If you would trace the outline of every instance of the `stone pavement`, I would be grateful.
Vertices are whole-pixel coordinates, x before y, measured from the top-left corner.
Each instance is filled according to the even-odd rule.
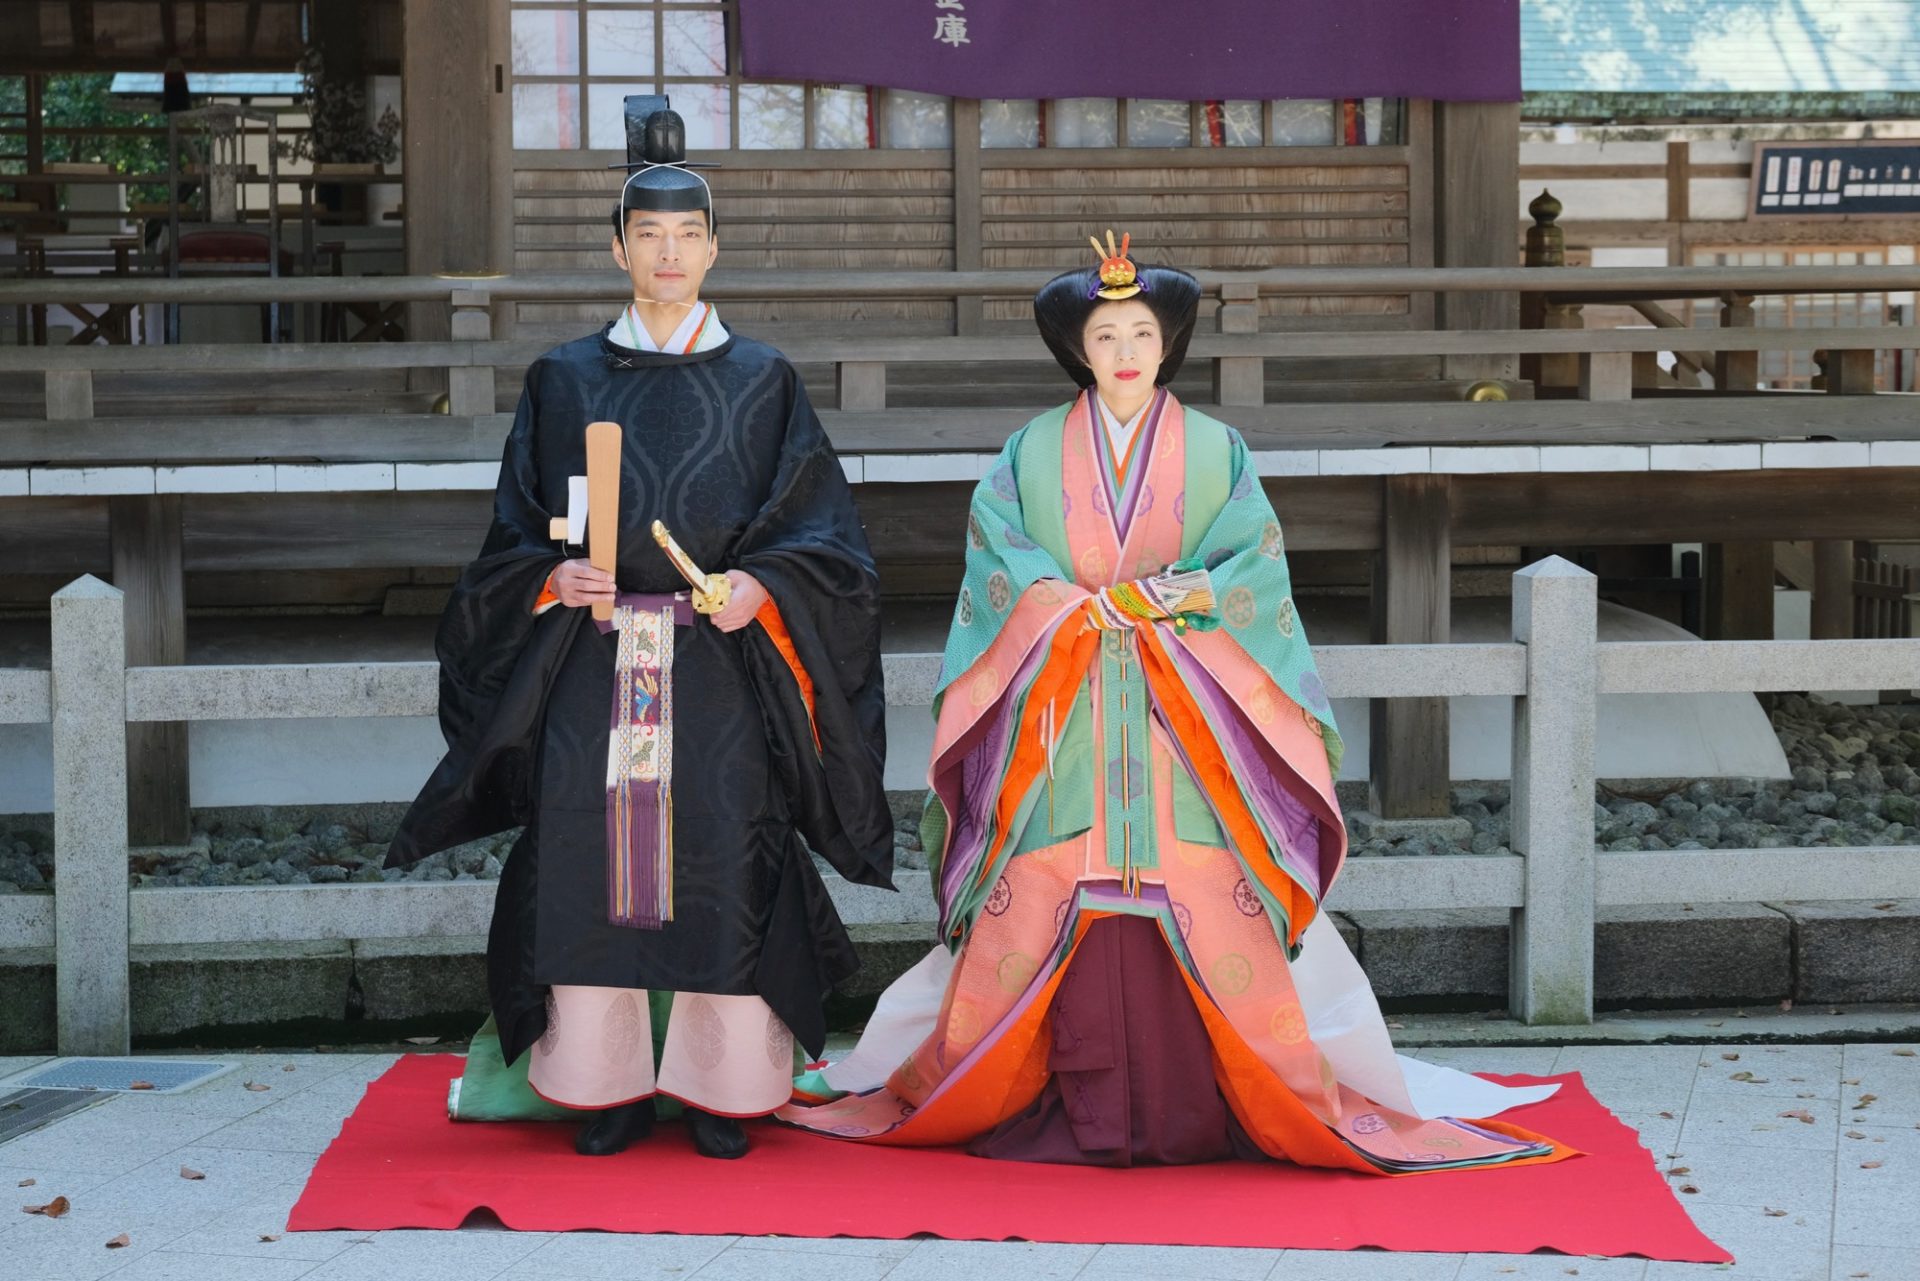
[[[393,1062],[392,1054],[248,1054],[238,1070],[180,1096],[121,1094],[0,1146],[0,1185],[28,1205],[65,1195],[73,1208],[59,1219],[0,1212],[0,1277],[13,1281],[390,1281],[586,1281],[597,1278],[750,1281],[934,1281],[986,1271],[1016,1281],[1182,1278],[1192,1281],[1495,1281],[1578,1276],[1587,1281],[1670,1281],[1727,1276],[1799,1281],[1920,1278],[1920,1059],[1910,1044],[1461,1047],[1418,1051],[1423,1057],[1478,1071],[1581,1072],[1596,1096],[1634,1126],[1679,1187],[1695,1221],[1741,1260],[1733,1268],[1547,1255],[1451,1255],[999,1243],[517,1233],[501,1230],[284,1233],[285,1218],[313,1164],[371,1079]],[[0,1058],[0,1077],[38,1061]],[[199,1182],[180,1177],[183,1164],[206,1174]],[[1779,1115],[1803,1109],[1810,1122]]]

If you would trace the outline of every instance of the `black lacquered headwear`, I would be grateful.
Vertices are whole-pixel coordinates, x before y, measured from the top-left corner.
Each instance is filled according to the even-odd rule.
[[[1096,381],[1085,359],[1082,335],[1096,308],[1133,297],[1151,309],[1162,331],[1163,358],[1154,380],[1158,387],[1170,382],[1182,364],[1194,330],[1201,291],[1199,283],[1192,275],[1174,268],[1136,264],[1127,256],[1130,236],[1114,247],[1110,231],[1107,246],[1092,242],[1102,259],[1097,265],[1065,272],[1048,281],[1034,297],[1034,316],[1040,335],[1059,364],[1080,387],[1090,387]]]
[[[630,170],[614,215],[618,223],[627,210],[637,209],[666,212],[705,212],[710,228],[714,220],[711,192],[707,182],[692,170],[714,166],[687,162],[684,120],[671,109],[666,95],[634,95],[624,98],[628,160],[622,165],[611,166]]]

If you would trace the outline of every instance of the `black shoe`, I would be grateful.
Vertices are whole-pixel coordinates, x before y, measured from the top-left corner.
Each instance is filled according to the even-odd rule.
[[[733,1118],[715,1115],[688,1106],[685,1110],[686,1123],[696,1149],[702,1156],[718,1159],[736,1159],[747,1154],[750,1144],[739,1121]]]
[[[622,1151],[635,1141],[645,1139],[652,1134],[655,1121],[655,1107],[652,1098],[599,1111],[582,1125],[575,1138],[576,1152],[588,1156],[611,1156]]]

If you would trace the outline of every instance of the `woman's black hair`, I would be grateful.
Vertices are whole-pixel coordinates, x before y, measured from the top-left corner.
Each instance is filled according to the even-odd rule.
[[[1095,378],[1084,357],[1083,342],[1085,327],[1094,310],[1108,302],[1094,292],[1102,287],[1096,265],[1061,273],[1041,288],[1034,298],[1034,315],[1041,337],[1064,370],[1082,388],[1094,386]],[[1198,281],[1188,273],[1169,267],[1139,265],[1137,280],[1144,288],[1133,297],[1151,308],[1162,330],[1163,359],[1155,378],[1156,387],[1168,384],[1181,367],[1195,326],[1201,290]]]

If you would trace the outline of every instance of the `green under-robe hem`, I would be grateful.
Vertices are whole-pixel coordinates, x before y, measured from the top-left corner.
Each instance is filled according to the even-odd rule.
[[[495,1021],[490,1015],[471,1041],[463,1074],[450,1083],[447,1107],[450,1120],[484,1122],[558,1120],[579,1121],[589,1114],[587,1110],[568,1108],[541,1098],[526,1080],[531,1054],[523,1054],[515,1064],[504,1063]],[[655,1057],[664,1038],[671,994],[649,994]],[[681,1104],[666,1096],[656,1096],[657,1115],[664,1120],[680,1115]]]

